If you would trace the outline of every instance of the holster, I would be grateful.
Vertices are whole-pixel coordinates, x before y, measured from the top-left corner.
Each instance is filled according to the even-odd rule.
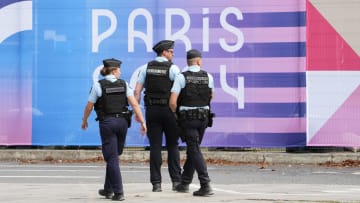
[[[180,136],[181,141],[184,142],[186,141],[184,132],[180,126],[179,123],[178,123],[176,127],[176,133],[179,138]]]
[[[174,116],[176,120],[176,134],[179,138],[180,136],[181,141],[184,142],[185,142],[185,138],[184,133],[180,125],[180,116],[179,118],[178,113],[174,113]]]
[[[128,110],[125,112],[123,112],[124,118],[127,120],[128,124],[128,128],[132,127],[131,126],[132,120],[133,111],[132,110]]]
[[[100,113],[96,115],[98,116],[95,118],[95,121],[103,121],[105,117],[105,115],[101,113],[100,115]]]
[[[210,109],[208,116],[208,125],[206,126],[211,127],[213,126],[213,118],[215,117],[215,113],[213,113]]]
[[[125,118],[128,123],[128,128],[132,127],[131,126],[133,112],[132,110],[128,110],[120,113],[112,114],[102,115],[98,115],[96,119],[94,120],[99,121],[100,121],[100,122],[104,120],[106,116],[114,117],[117,118],[121,117]]]

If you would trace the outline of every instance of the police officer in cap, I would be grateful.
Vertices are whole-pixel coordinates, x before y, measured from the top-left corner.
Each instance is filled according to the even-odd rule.
[[[83,115],[81,129],[86,130],[88,126],[87,120],[93,108],[95,109],[99,123],[103,157],[106,162],[106,171],[104,188],[99,190],[100,195],[113,200],[122,201],[124,198],[122,179],[119,164],[119,155],[122,154],[125,142],[128,127],[130,126],[132,112],[128,108],[128,104],[129,102],[141,125],[141,133],[145,134],[147,130],[145,122],[139,104],[133,95],[133,91],[125,81],[120,78],[120,67],[121,61],[114,59],[106,59],[102,61],[104,66],[100,73],[105,78],[93,84]]]
[[[179,192],[189,192],[189,185],[192,181],[195,170],[197,173],[201,188],[193,193],[194,196],[208,196],[213,194],[212,188],[210,186],[210,180],[207,169],[207,166],[201,151],[200,146],[206,129],[208,125],[210,109],[210,101],[213,96],[214,86],[213,77],[208,73],[202,70],[201,71],[202,61],[202,56],[200,52],[194,49],[187,52],[187,62],[188,66],[185,71],[177,76],[171,89],[170,106],[171,110],[175,113],[177,113],[178,121],[184,137],[187,147],[186,153],[187,157],[186,161],[183,167],[182,179],[181,183],[175,189]]]
[[[150,61],[144,68],[140,70],[136,85],[134,95],[140,103],[141,93],[145,87],[144,100],[146,115],[145,115],[148,128],[148,135],[150,146],[150,180],[153,186],[152,191],[155,192],[162,192],[161,184],[162,180],[161,174],[162,156],[161,152],[162,148],[162,143],[163,133],[165,134],[168,162],[168,169],[173,186],[173,190],[175,190],[175,186],[180,183],[181,177],[180,156],[178,146],[178,140],[179,138],[176,133],[176,120],[172,112],[169,107],[170,90],[176,75],[180,72],[179,68],[172,61],[174,54],[174,41],[168,40],[162,40],[153,47],[153,51],[158,55],[154,60]]]

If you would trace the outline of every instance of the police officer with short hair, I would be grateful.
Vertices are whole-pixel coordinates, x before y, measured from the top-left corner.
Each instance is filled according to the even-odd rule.
[[[201,185],[200,189],[193,193],[194,196],[208,196],[213,194],[212,188],[210,186],[210,180],[207,169],[207,166],[201,151],[200,146],[206,129],[208,125],[210,110],[210,101],[213,96],[214,86],[213,77],[205,71],[201,70],[202,62],[202,54],[197,50],[192,49],[187,52],[187,62],[188,66],[185,71],[177,76],[171,89],[170,106],[172,111],[177,113],[179,125],[181,129],[183,137],[186,143],[187,147],[186,153],[187,157],[186,161],[183,167],[182,179],[181,184],[177,185],[175,189],[179,192],[189,192],[189,185],[192,181],[195,170],[196,171]]]
[[[172,112],[169,107],[170,90],[176,75],[180,72],[179,67],[172,63],[172,59],[174,55],[174,41],[168,40],[162,40],[153,47],[153,51],[158,55],[154,60],[150,61],[144,68],[140,70],[134,94],[139,103],[140,101],[142,89],[145,88],[144,96],[144,100],[146,115],[145,115],[148,128],[148,135],[150,146],[150,180],[153,186],[152,191],[155,192],[162,192],[161,185],[162,179],[161,174],[162,156],[161,152],[162,148],[162,143],[163,133],[165,134],[168,162],[168,169],[173,186],[173,190],[175,190],[175,186],[179,184],[181,179],[180,154],[179,155],[178,140],[179,138],[176,133],[176,120]]]
[[[145,122],[139,105],[133,94],[133,92],[126,81],[120,79],[120,67],[121,61],[112,58],[103,60],[103,67],[100,73],[105,78],[93,84],[83,116],[81,128],[86,131],[88,124],[87,120],[93,108],[95,109],[99,123],[103,157],[106,162],[106,171],[104,189],[99,190],[100,195],[113,200],[120,201],[124,200],[122,180],[119,164],[119,155],[122,154],[125,143],[127,131],[130,126],[132,112],[128,108],[128,103],[130,103],[141,125],[141,133],[145,134],[147,130]]]

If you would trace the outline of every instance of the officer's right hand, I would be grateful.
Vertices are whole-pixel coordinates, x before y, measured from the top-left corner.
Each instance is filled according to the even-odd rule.
[[[144,122],[142,122],[141,125],[141,131],[140,131],[142,135],[145,135],[147,131],[146,123]]]
[[[84,131],[85,130],[88,128],[88,124],[87,120],[84,120],[83,118],[81,127]]]
[[[178,121],[178,116],[176,112],[173,112],[173,114],[175,118],[176,121]]]

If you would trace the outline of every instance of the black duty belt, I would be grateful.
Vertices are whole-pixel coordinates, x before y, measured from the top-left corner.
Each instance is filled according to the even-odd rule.
[[[146,105],[168,105],[168,99],[148,99],[146,103]]]
[[[119,113],[106,114],[106,115],[99,116],[94,120],[99,121],[105,121],[103,120],[107,117],[124,118],[127,120],[128,124],[128,128],[132,127],[131,126],[131,118],[133,114],[133,111],[132,110],[129,110]]]
[[[180,111],[179,114],[180,119],[200,120],[205,120],[203,119],[208,118],[209,114],[209,110],[208,109],[198,108],[200,109],[196,109],[184,110]]]
[[[128,110],[120,113],[118,113],[104,114],[106,115],[102,114],[98,115],[98,117],[94,120],[99,121],[103,121],[104,119],[104,118],[108,117],[112,117],[119,118],[123,117],[127,119],[129,119],[129,117],[131,121],[131,118],[131,117],[133,113],[132,110]]]
[[[115,117],[116,118],[125,117],[125,114],[123,113],[117,113],[113,114],[106,114],[105,117]]]

